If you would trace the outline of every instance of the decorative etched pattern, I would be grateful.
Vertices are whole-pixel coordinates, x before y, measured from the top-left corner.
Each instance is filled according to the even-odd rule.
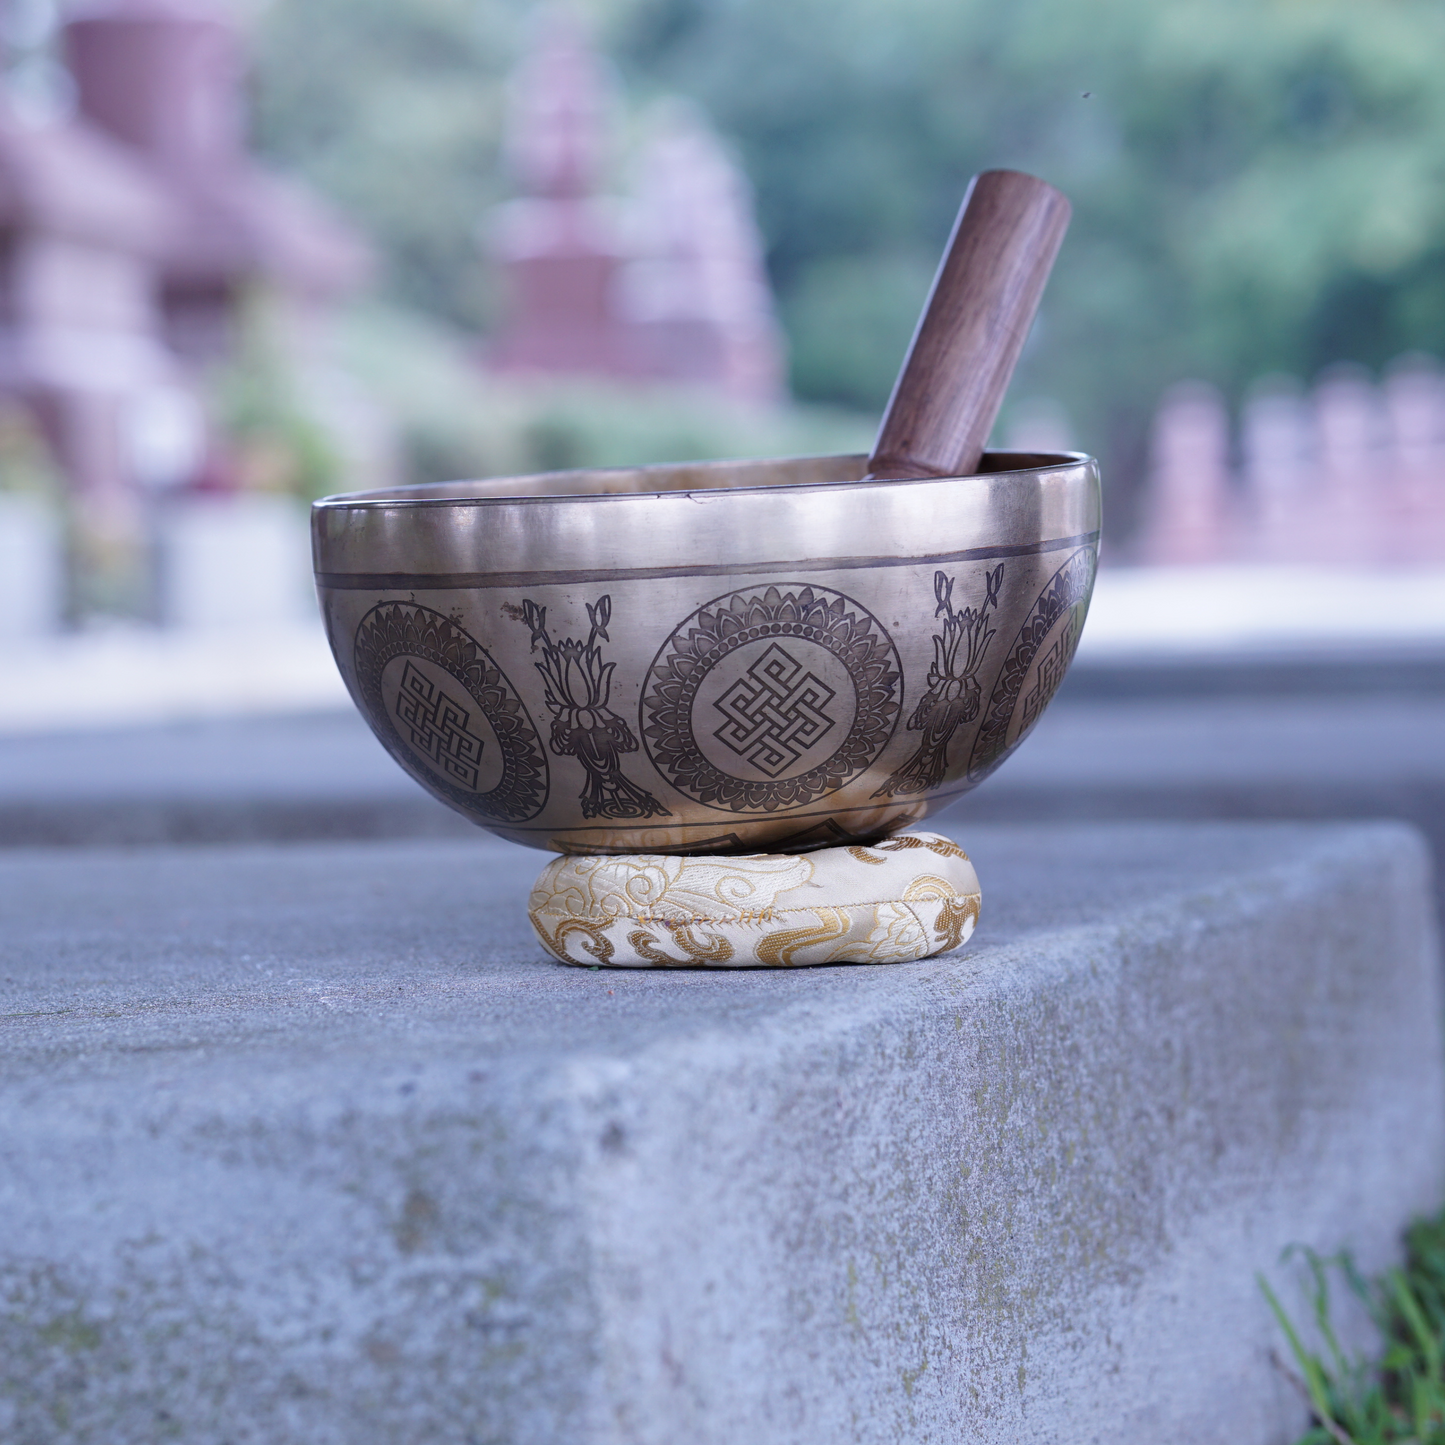
[[[1021,726],[1026,731],[1031,728],[1057,690],[1072,659],[1083,627],[1084,617],[1083,609],[1077,607],[1072,610],[1068,621],[1038,665],[1035,682],[1021,704]]]
[[[564,857],[552,861],[539,878],[528,905],[533,926],[548,952],[565,963],[640,967],[784,967],[826,963],[912,961],[955,948],[970,938],[980,913],[978,879],[966,854],[950,840],[929,833],[902,834],[870,847],[836,848],[806,855]]]
[[[976,676],[996,631],[989,626],[989,615],[997,606],[1005,566],[1001,564],[985,576],[985,599],[979,608],[954,609],[952,598],[954,580],[941,571],[935,573],[936,616],[944,617],[943,629],[933,637],[934,656],[927,678],[927,690],[907,722],[908,729],[923,734],[915,751],[872,796],[876,797],[920,795],[936,789],[948,776],[948,748],[959,727],[977,718],[982,692]]]
[[[611,610],[610,595],[603,595],[595,605],[588,604],[589,635],[585,643],[579,639],[552,640],[547,628],[545,608],[528,599],[508,612],[529,626],[533,654],[540,644],[543,658],[535,665],[545,681],[545,700],[553,718],[550,742],[554,754],[577,757],[587,777],[580,801],[585,818],[632,819],[669,814],[652,794],[623,775],[621,757],[638,749],[638,741],[629,726],[609,705],[615,662],[603,662],[597,640],[607,641]]]
[[[430,681],[412,662],[407,661],[394,708],[398,721],[406,728],[406,739],[414,751],[422,755],[468,790],[476,792],[485,740],[470,729],[470,712],[439,685]]]
[[[775,643],[712,705],[727,721],[713,734],[738,756],[774,779],[781,773],[794,765],[837,724],[824,710],[837,694],[779,645]]]
[[[888,742],[897,723],[900,670],[896,652],[882,625],[854,600],[822,587],[789,586],[731,593],[703,606],[672,633],[649,670],[641,705],[644,742],[657,769],[679,790],[709,806],[736,812],[768,812],[800,806],[838,788],[869,766]],[[707,757],[698,735],[719,742],[763,777],[747,777],[722,764],[722,754]],[[699,698],[715,686],[714,672],[721,667],[723,684],[712,704],[712,717],[723,714],[724,725],[716,730],[700,715]],[[811,766],[803,767],[807,754],[835,735],[838,744]],[[772,640],[752,662],[728,660],[741,649]],[[840,674],[830,682],[818,676],[824,662]],[[839,685],[852,692],[845,709]],[[851,724],[841,720],[851,710]]]
[[[1087,602],[1092,589],[1097,557],[1094,546],[1084,546],[1070,556],[1046,584],[1029,613],[1007,655],[994,686],[981,727],[975,739],[969,763],[969,779],[977,782],[997,767],[1037,719],[1062,680],[1081,634]],[[1062,621],[1063,629],[1038,670],[1038,681],[1027,695],[1021,726],[1010,734],[1020,695],[1041,647]]]
[[[381,741],[403,766],[425,775],[428,784],[463,811],[493,821],[520,822],[538,814],[549,792],[547,766],[534,725],[507,678],[486,651],[452,619],[418,604],[395,602],[376,605],[362,619],[355,634],[353,660],[362,709]],[[393,706],[388,708],[383,681],[388,666],[397,659],[406,659]],[[420,663],[428,664],[456,680],[456,696],[427,676]],[[478,790],[484,763],[490,763],[498,778],[489,789]],[[494,745],[500,757],[488,758],[486,750]],[[484,737],[483,718],[496,742]]]

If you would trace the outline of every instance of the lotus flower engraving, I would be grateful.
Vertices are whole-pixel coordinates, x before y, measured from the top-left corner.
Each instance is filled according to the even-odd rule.
[[[615,662],[603,662],[599,641],[609,641],[607,628],[611,618],[611,595],[586,606],[590,629],[585,642],[578,638],[552,639],[547,627],[547,609],[526,598],[521,604],[521,618],[531,630],[531,651],[543,653],[536,666],[545,683],[545,702],[553,717],[549,746],[556,755],[576,757],[586,772],[586,783],[580,797],[583,817],[616,819],[643,818],[670,813],[652,794],[626,777],[621,768],[622,755],[639,750],[638,740],[626,721],[609,707]]]
[[[872,796],[904,796],[928,793],[943,782],[948,772],[948,747],[959,727],[977,718],[981,704],[981,688],[976,676],[996,631],[989,624],[990,613],[997,608],[1004,567],[1002,563],[986,575],[986,597],[981,607],[955,610],[952,599],[954,580],[941,571],[935,571],[936,617],[944,617],[943,628],[933,636],[934,658],[927,676],[927,690],[906,723],[909,730],[923,733],[917,749]]]

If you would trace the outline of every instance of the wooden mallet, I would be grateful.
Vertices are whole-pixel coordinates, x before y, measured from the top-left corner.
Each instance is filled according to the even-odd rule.
[[[969,185],[945,253],[887,407],[869,463],[870,478],[964,477],[976,471],[1071,216],[1071,205],[1060,192],[1035,177],[1011,170],[990,170],[977,175]]]

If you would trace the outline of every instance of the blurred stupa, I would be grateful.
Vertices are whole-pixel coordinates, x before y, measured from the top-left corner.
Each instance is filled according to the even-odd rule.
[[[81,116],[129,149],[173,198],[181,222],[172,231],[162,266],[160,292],[166,339],[179,355],[201,363],[225,356],[233,343],[238,304],[249,285],[264,284],[289,302],[301,320],[355,287],[366,272],[367,252],[353,233],[306,192],[259,167],[246,150],[243,99],[244,61],[241,35],[230,13],[204,0],[97,0],[69,11],[63,36]]]
[[[356,236],[303,192],[260,168],[244,142],[242,39],[232,16],[200,0],[103,0],[66,11],[59,24],[48,7],[19,49],[0,100],[0,276],[8,303],[0,315],[0,389],[34,416],[65,479],[71,542],[71,612],[148,613],[154,608],[149,497],[211,476],[213,439],[200,392],[204,371],[232,355],[242,311],[261,292],[285,315],[288,344],[304,350],[314,321],[363,277],[368,255]],[[50,71],[53,104],[40,105],[14,78],[40,67]],[[69,62],[69,77],[48,54],[55,37]]]
[[[504,278],[508,314],[487,355],[491,368],[512,373],[591,375],[638,381],[674,381],[758,404],[783,399],[782,342],[773,311],[748,182],[699,111],[678,102],[662,108],[638,162],[633,196],[608,196],[602,191],[617,86],[577,22],[564,12],[547,11],[539,18],[533,45],[512,78],[506,152],[522,196],[497,211],[491,241]]]
[[[637,348],[644,373],[716,388],[743,401],[774,402],[783,396],[782,350],[748,181],[697,109],[676,100],[663,109],[655,135],[642,152],[632,221],[633,254],[619,273],[615,296],[621,317],[637,331]]]
[[[33,419],[69,489],[72,508],[71,551],[84,590],[68,601],[75,610],[122,607],[143,587],[144,518],[128,445],[130,420],[140,400],[175,390],[178,369],[162,338],[156,275],[181,220],[174,196],[141,160],[97,127],[65,115],[62,107],[38,108],[11,89],[0,95],[0,280],[6,303],[0,314],[0,391]]]
[[[611,78],[570,17],[550,10],[538,18],[535,43],[510,80],[505,152],[512,173],[523,194],[497,211],[491,239],[505,278],[508,319],[489,350],[489,362],[496,370],[627,375],[630,365],[626,341],[612,306],[613,285],[624,255],[620,205],[598,194],[612,95]]]

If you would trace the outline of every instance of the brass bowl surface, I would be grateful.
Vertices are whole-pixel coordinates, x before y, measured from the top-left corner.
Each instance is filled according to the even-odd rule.
[[[1064,677],[1085,619],[1095,573],[1100,515],[1098,465],[1080,454],[988,453],[978,477],[864,482],[865,457],[843,456],[547,474],[328,497],[313,507],[315,576],[331,648],[354,701],[389,753],[427,790],[481,826],[520,843],[566,853],[795,851],[877,838],[918,822],[983,781],[1026,736]]]

